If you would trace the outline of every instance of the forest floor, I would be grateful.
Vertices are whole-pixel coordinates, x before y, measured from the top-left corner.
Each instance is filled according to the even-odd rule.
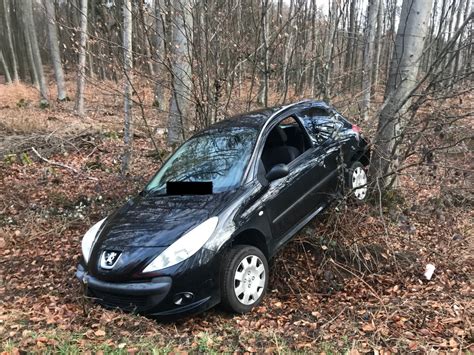
[[[305,228],[273,260],[268,294],[262,304],[249,314],[231,316],[218,308],[172,323],[164,323],[141,316],[104,309],[82,296],[81,286],[74,275],[80,256],[80,239],[91,224],[100,219],[140,190],[161,163],[148,138],[138,130],[134,143],[134,158],[129,177],[120,177],[120,157],[122,152],[120,102],[101,97],[89,96],[89,118],[79,119],[72,114],[72,103],[54,104],[48,109],[39,109],[34,103],[36,92],[28,87],[0,85],[0,293],[0,349],[14,354],[22,351],[75,353],[87,351],[124,353],[189,351],[198,352],[264,352],[385,353],[474,351],[474,308],[472,282],[473,262],[473,243],[472,154],[457,156],[451,165],[465,168],[466,173],[447,168],[417,167],[406,171],[401,178],[403,188],[382,206],[378,204],[354,205],[340,202]],[[430,282],[423,275],[427,263],[437,266]],[[164,148],[164,138],[158,134],[156,139],[159,146]],[[152,122],[157,128],[164,125],[158,119]],[[42,161],[31,148],[50,161]]]

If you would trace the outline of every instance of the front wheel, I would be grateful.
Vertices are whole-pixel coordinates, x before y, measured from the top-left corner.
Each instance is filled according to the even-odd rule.
[[[237,245],[231,249],[224,258],[221,273],[221,281],[222,303],[224,307],[231,311],[238,313],[246,313],[259,304],[262,300],[268,285],[268,263],[266,258],[262,252],[257,248],[249,245]]]
[[[348,172],[348,186],[353,196],[356,201],[365,201],[367,197],[368,193],[368,180],[366,171],[364,167],[361,163],[357,161],[352,164]]]

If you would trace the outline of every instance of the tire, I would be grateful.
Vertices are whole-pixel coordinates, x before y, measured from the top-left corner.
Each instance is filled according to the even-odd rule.
[[[347,178],[347,183],[348,191],[351,195],[352,200],[359,202],[363,202],[367,199],[368,195],[368,179],[366,169],[359,161],[355,161],[351,166],[348,171]],[[362,186],[359,188],[357,187]]]
[[[228,310],[235,313],[245,313],[249,311],[254,307],[261,303],[266,291],[268,285],[269,269],[267,260],[263,253],[257,248],[249,245],[237,245],[232,248],[224,255],[221,273],[221,291],[222,305]]]

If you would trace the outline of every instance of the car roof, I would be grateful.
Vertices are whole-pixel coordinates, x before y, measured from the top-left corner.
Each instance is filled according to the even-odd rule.
[[[316,107],[329,108],[328,104],[323,101],[308,100],[304,100],[296,103],[271,107],[240,114],[230,117],[213,124],[201,132],[201,134],[212,133],[212,131],[217,130],[221,131],[223,130],[242,127],[253,128],[259,130],[278,112],[287,109],[289,109],[301,106],[301,109],[309,107]]]

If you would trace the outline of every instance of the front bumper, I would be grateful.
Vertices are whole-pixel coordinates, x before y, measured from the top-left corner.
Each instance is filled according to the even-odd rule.
[[[183,265],[179,272],[174,273],[170,276],[158,276],[145,280],[131,280],[127,282],[107,281],[102,280],[95,276],[88,273],[83,265],[79,264],[75,275],[80,281],[87,296],[107,308],[118,308],[128,312],[150,315],[165,319],[173,319],[207,310],[220,302],[220,293],[218,284],[213,280],[217,280],[216,267],[211,263],[205,265],[201,264],[196,267],[188,265]],[[191,294],[192,296],[179,303],[179,297],[184,294]]]
[[[151,279],[149,282],[129,283],[115,283],[102,281],[86,273],[84,267],[80,264],[76,272],[76,276],[81,282],[87,292],[87,295],[93,297],[97,302],[102,304],[107,307],[114,308],[120,308],[125,310],[142,312],[155,307],[161,303],[167,296],[172,285],[172,279],[169,277],[159,277]]]

